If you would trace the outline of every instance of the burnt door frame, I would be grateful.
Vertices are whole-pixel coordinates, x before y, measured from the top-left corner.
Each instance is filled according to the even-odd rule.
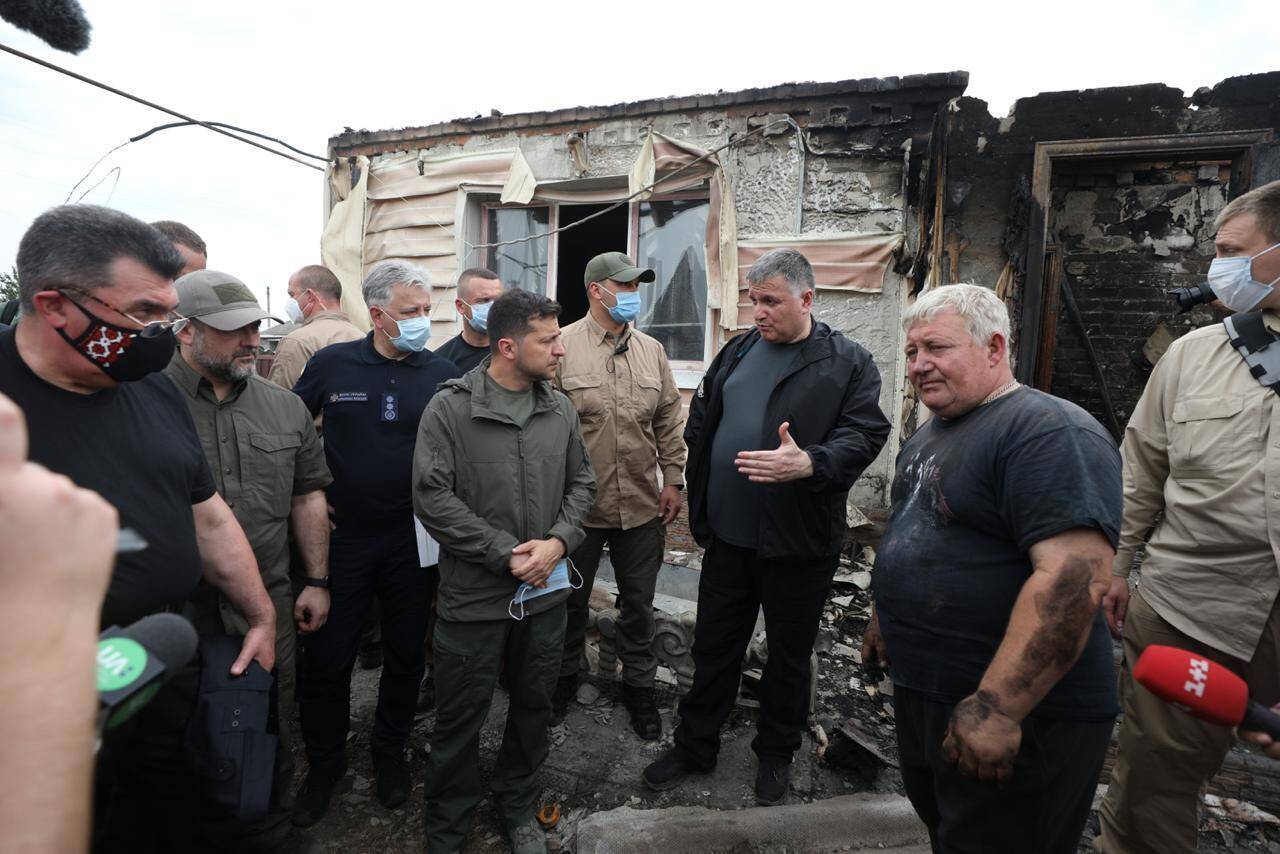
[[[1251,185],[1253,147],[1273,141],[1274,131],[1268,128],[1224,132],[1039,142],[1035,146],[1031,191],[1032,201],[1029,223],[1029,241],[1017,353],[1016,379],[1026,384],[1035,384],[1039,374],[1045,303],[1046,253],[1049,242],[1049,210],[1053,169],[1056,162],[1138,156],[1164,158],[1192,155],[1232,159],[1231,194],[1237,195]]]

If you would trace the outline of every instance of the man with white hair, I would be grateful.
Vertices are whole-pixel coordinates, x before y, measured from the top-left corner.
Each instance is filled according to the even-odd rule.
[[[908,797],[928,827],[935,852],[998,851],[1004,854],[1074,854],[1087,817],[1118,708],[1111,645],[1100,607],[1108,588],[1121,517],[1120,457],[1114,443],[1098,422],[1077,406],[1014,382],[1008,359],[1009,322],[1005,304],[990,290],[972,285],[952,285],[933,290],[917,300],[904,317],[909,380],[933,416],[902,446],[892,489],[893,507],[873,572],[875,609],[864,639],[862,661],[891,666],[901,770]]]
[[[314,417],[323,413],[324,450],[334,481],[326,491],[335,527],[330,540],[330,611],[327,623],[307,639],[298,688],[302,734],[311,768],[297,798],[293,819],[297,826],[311,826],[325,814],[335,785],[346,772],[345,745],[349,726],[351,677],[365,613],[376,595],[381,619],[384,661],[371,743],[378,800],[389,809],[404,803],[412,787],[404,754],[424,667],[424,644],[428,613],[439,575],[421,565],[413,519],[411,468],[419,420],[440,382],[460,376],[454,364],[424,349],[430,335],[430,286],[426,271],[402,261],[381,261],[370,270],[361,287],[374,329],[364,338],[323,348],[311,360],[294,388]]]
[[[717,762],[720,730],[730,714],[741,677],[741,664],[762,608],[770,653],[760,689],[760,713],[753,748],[759,760],[754,791],[759,804],[776,805],[787,797],[793,753],[800,747],[809,709],[811,653],[846,531],[846,500],[850,488],[883,447],[891,428],[879,407],[880,376],[867,350],[812,317],[816,281],[809,261],[795,249],[783,248],[764,254],[746,275],[756,328],[726,343],[707,371],[691,405],[685,432],[690,525],[698,543],[706,549],[700,576],[693,656],[696,671],[691,689],[680,705],[674,748],[642,771],[645,783],[656,791],[674,788],[690,774],[711,772]]]

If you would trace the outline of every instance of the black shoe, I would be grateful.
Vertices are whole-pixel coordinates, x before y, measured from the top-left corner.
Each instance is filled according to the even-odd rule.
[[[552,726],[557,725],[563,721],[566,716],[568,705],[575,695],[579,677],[575,674],[568,676],[561,676],[558,680],[552,695]]]
[[[292,823],[299,827],[310,827],[319,821],[326,813],[336,786],[346,772],[345,762],[340,769],[328,772],[317,769],[309,769],[302,785],[298,791],[292,813]]]
[[[412,787],[407,759],[402,752],[398,754],[374,753],[373,760],[376,782],[376,791],[379,802],[388,809],[393,809],[403,804],[408,798]]]
[[[638,687],[623,684],[623,699],[630,716],[632,728],[641,739],[648,741],[660,740],[662,733],[662,725],[656,702],[654,687]]]
[[[776,758],[762,758],[759,763],[755,784],[755,792],[758,805],[771,806],[781,803],[787,796],[791,771],[790,763]]]
[[[642,777],[645,784],[654,791],[665,791],[676,787],[690,775],[710,773],[714,768],[702,769],[689,764],[685,754],[680,748],[674,747],[643,770]]]

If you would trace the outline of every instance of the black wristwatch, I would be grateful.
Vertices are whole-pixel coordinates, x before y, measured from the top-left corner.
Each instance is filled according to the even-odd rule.
[[[309,578],[304,579],[304,585],[310,587],[316,587],[324,589],[328,589],[330,586],[330,576],[326,576],[322,578]]]

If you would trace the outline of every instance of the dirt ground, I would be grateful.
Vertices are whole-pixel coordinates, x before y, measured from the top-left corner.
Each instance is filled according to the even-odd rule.
[[[597,675],[586,682],[563,725],[551,729],[552,749],[544,771],[543,803],[557,803],[562,819],[547,836],[551,851],[573,851],[576,825],[585,815],[622,806],[643,809],[690,804],[731,810],[752,806],[755,757],[748,746],[754,734],[754,712],[749,696],[733,714],[724,736],[720,761],[715,772],[660,794],[649,791],[640,781],[640,770],[670,746],[675,695],[669,688],[660,691],[665,737],[659,742],[642,742],[631,730],[615,682]],[[862,791],[901,793],[892,725],[891,687],[863,669],[858,652],[869,606],[864,563],[843,565],[824,616],[817,648],[819,663],[814,723],[793,765],[791,804]],[[353,681],[353,725],[347,752],[351,768],[325,819],[307,830],[292,829],[274,849],[289,854],[423,851],[422,786],[434,714],[419,715],[410,739],[411,771],[416,787],[408,803],[390,812],[376,801],[368,743],[380,671],[357,671]],[[1262,852],[1280,854],[1280,822],[1241,823],[1205,815],[1197,849],[1202,852]],[[497,854],[509,850],[488,799],[478,810],[465,851],[469,854]],[[499,689],[481,737],[482,769],[492,768],[505,720],[506,697]],[[1098,827],[1094,813],[1078,851],[1087,854]],[[306,764],[299,749],[299,775]]]

